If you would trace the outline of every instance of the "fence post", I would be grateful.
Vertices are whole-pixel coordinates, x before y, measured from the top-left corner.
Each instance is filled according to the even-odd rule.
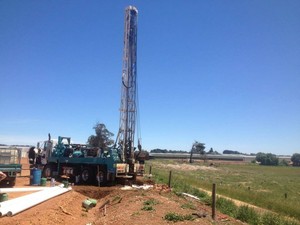
[[[212,194],[212,219],[215,220],[216,216],[216,185],[217,184],[213,183]]]
[[[150,165],[149,172],[149,174],[152,174],[152,165]]]
[[[168,187],[171,188],[171,181],[172,171],[170,171],[169,174],[169,178]]]

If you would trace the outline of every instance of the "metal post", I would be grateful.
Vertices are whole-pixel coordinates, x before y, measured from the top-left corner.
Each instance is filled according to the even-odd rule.
[[[149,174],[152,174],[152,165],[150,165],[149,172]]]
[[[217,184],[213,183],[212,194],[212,219],[215,220],[216,216],[216,185]]]
[[[172,171],[170,171],[169,174],[169,178],[168,187],[171,188],[171,181]]]

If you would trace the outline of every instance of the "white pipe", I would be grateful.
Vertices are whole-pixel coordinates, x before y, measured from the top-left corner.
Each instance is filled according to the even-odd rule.
[[[59,190],[64,186],[62,185],[54,187],[33,193],[20,197],[10,200],[3,202],[0,205],[0,216],[2,216],[6,215],[11,207],[15,207],[13,206],[24,204],[21,202],[29,202],[33,200],[34,199],[38,199],[45,195],[47,195],[47,193],[56,192],[54,191]]]
[[[199,200],[201,199],[193,195],[186,193],[182,193],[183,195],[193,198],[197,200]]]
[[[61,188],[57,190],[55,190],[49,193],[47,191],[47,194],[43,196],[39,199],[34,199],[33,201],[25,202],[21,202],[24,203],[19,205],[13,206],[12,205],[7,213],[7,216],[12,216],[29,208],[36,205],[41,203],[49,199],[67,192],[71,190],[71,187],[67,188]]]
[[[58,185],[60,186],[50,187],[44,190],[33,193],[26,195],[16,198],[6,201],[0,203],[0,208],[5,207],[7,205],[11,204],[15,204],[15,202],[22,201],[23,199],[26,200],[30,200],[36,196],[42,195],[44,193],[48,191],[52,191],[61,187],[63,187],[63,185]]]
[[[50,188],[52,187],[26,187],[24,188],[0,188],[0,193],[5,193],[20,192],[38,191]]]

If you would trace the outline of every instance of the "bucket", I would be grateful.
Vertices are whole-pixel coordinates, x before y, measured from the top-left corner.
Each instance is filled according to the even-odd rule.
[[[30,185],[40,185],[41,183],[41,170],[36,168],[32,168],[34,169],[31,169],[30,174]]]
[[[8,200],[8,195],[5,193],[1,193],[0,196],[0,202],[3,202]]]
[[[94,207],[94,204],[89,200],[87,199],[82,202],[82,206],[86,209],[90,209],[90,208]]]
[[[94,208],[95,205],[96,207],[97,201],[96,199],[95,199],[89,198],[86,200],[90,201]]]
[[[69,187],[69,182],[65,180],[66,181],[62,181],[62,183],[64,186],[62,187],[67,188]]]
[[[47,178],[41,178],[41,186],[46,186]]]

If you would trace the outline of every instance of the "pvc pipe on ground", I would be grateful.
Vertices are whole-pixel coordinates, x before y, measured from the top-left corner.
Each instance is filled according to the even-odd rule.
[[[61,187],[63,187],[63,185],[59,185],[61,186],[50,187],[47,189],[40,191],[36,192],[26,195],[20,197],[5,201],[0,203],[0,210],[3,206],[4,207],[10,204],[15,204],[15,202],[22,201],[22,199],[26,200],[30,200],[34,198],[40,196],[38,195],[43,195],[43,193],[50,191],[52,191]]]
[[[183,195],[193,198],[197,200],[200,200],[198,197],[187,193],[182,193]]]
[[[71,190],[71,187],[67,188],[61,188],[57,190],[55,190],[49,193],[50,192],[48,192],[39,199],[35,199],[31,201],[21,202],[23,203],[15,206],[10,206],[10,208],[8,212],[7,211],[7,216],[12,216],[29,208],[36,205],[41,203],[49,199],[67,192]]]
[[[39,199],[48,194],[56,191],[62,189],[62,185],[54,187],[33,193],[20,197],[10,200],[3,202],[0,205],[0,216],[4,216],[5,215],[9,212],[10,208],[14,207],[18,205],[22,205],[24,201],[25,202],[30,202],[34,200],[35,199]]]
[[[0,188],[0,193],[5,193],[20,192],[38,191],[44,190],[52,187],[26,187],[24,188]]]

